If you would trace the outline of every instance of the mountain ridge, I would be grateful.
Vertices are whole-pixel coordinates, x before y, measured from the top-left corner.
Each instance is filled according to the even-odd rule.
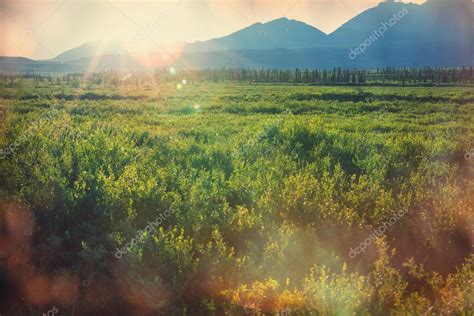
[[[303,22],[282,17],[265,23],[258,22],[225,36],[204,41],[189,43],[184,50],[186,52],[198,52],[227,50],[250,49],[278,49],[285,48],[289,49],[296,48],[312,47],[325,44],[328,35],[316,28],[308,24]]]
[[[420,38],[426,38],[425,34],[433,33],[445,40],[453,39],[453,34],[459,34],[455,41],[461,42],[472,37],[472,31],[459,30],[463,27],[450,27],[452,21],[458,22],[459,18],[453,17],[444,18],[443,29],[432,24],[430,17],[434,15],[440,15],[437,11],[450,12],[452,6],[465,5],[471,5],[471,12],[474,6],[470,0],[430,0],[420,5],[412,3],[392,2],[381,2],[376,6],[366,10],[347,21],[334,31],[328,34],[304,22],[283,17],[263,23],[257,22],[246,27],[224,36],[203,41],[198,41],[185,44],[180,53],[194,53],[250,49],[295,49],[334,45],[350,47],[362,43],[375,30],[397,13],[406,8],[409,14],[393,29],[402,29],[395,32],[391,30],[385,34],[391,42],[411,42],[416,46]],[[124,50],[122,45],[115,43],[111,45],[104,45],[100,42],[89,42],[64,52],[49,61],[69,62],[82,58],[96,56],[95,52],[101,51],[103,55],[121,54]],[[417,20],[421,19],[423,23],[422,28]],[[465,17],[461,20],[468,21],[470,17]],[[439,40],[428,40],[424,42],[435,42]],[[428,14],[423,13],[428,10]]]
[[[173,52],[177,57],[172,60],[177,65],[193,67],[311,67],[330,68],[336,66],[346,67],[423,66],[453,67],[473,65],[474,37],[473,21],[474,3],[468,0],[457,0],[453,3],[445,0],[431,0],[421,5],[410,3],[382,3],[361,13],[347,21],[332,33],[327,34],[308,24],[283,17],[263,23],[258,22],[225,36],[208,40],[185,44],[181,51]],[[168,66],[167,62],[161,63],[142,64],[132,55],[126,52],[117,59],[117,52],[124,52],[123,47],[116,43],[91,42],[87,43],[67,51],[48,61],[49,64],[42,65],[43,69],[74,69],[78,71],[90,69],[85,65],[93,60],[99,69],[143,69]],[[14,65],[4,58],[0,63],[0,69],[11,71],[21,62],[15,59]],[[168,59],[157,53],[142,54],[142,59],[164,61]],[[383,36],[374,36],[376,30],[385,27]],[[353,55],[353,50],[366,46],[361,54]],[[21,69],[29,69],[27,64]],[[407,12],[400,15],[401,10]],[[104,52],[97,56],[98,51]]]

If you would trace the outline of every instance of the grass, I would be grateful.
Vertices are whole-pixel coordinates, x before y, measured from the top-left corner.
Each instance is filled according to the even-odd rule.
[[[321,86],[212,83],[188,83],[179,90],[175,84],[107,86],[52,84],[18,80],[13,83],[0,82],[0,148],[12,148],[0,162],[0,217],[0,236],[6,241],[0,250],[0,271],[5,280],[7,314],[43,312],[56,303],[61,313],[123,313],[213,314],[280,313],[291,309],[292,313],[338,314],[419,314],[428,313],[469,315],[473,310],[473,265],[474,161],[464,157],[474,146],[474,92],[468,87],[327,87]],[[127,255],[119,260],[113,254],[170,207],[177,211],[162,221],[158,229],[144,235]],[[367,248],[353,259],[349,253],[400,210],[407,211],[384,233],[371,239]],[[20,237],[23,230],[31,231],[31,237]]]

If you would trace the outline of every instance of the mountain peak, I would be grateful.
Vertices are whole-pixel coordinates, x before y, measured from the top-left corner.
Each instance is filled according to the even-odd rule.
[[[398,1],[391,0],[393,1],[383,1],[378,4],[379,6],[382,5],[394,5],[392,4],[402,5],[405,3]]]
[[[264,24],[279,23],[283,22],[287,22],[291,21],[289,19],[285,17],[280,17],[282,18],[275,19],[270,21]],[[294,19],[293,21],[295,21]]]
[[[307,25],[306,23],[296,20],[292,20],[285,17],[281,17],[281,18],[274,19],[266,22],[257,22],[243,29],[243,30],[254,27],[263,27],[261,26],[268,27],[277,27],[293,25]],[[242,30],[235,32],[237,33],[241,31],[243,31]]]
[[[190,44],[185,48],[187,52],[225,51],[230,50],[253,49],[278,49],[282,48],[287,49],[312,47],[324,45],[327,39],[327,35],[316,28],[300,21],[295,20],[291,20],[285,17],[281,17],[264,23],[256,23],[224,37],[218,38],[203,42],[197,42]]]

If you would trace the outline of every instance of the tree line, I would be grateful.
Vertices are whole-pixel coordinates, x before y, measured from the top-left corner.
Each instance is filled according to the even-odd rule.
[[[451,68],[447,69],[441,68],[413,68],[409,69],[405,68],[386,68],[370,70],[352,69],[344,69],[336,67],[331,70],[305,69],[253,69],[231,68],[192,70],[184,70],[187,79],[203,81],[229,81],[259,83],[291,83],[336,85],[339,84],[357,84],[384,83],[388,84],[392,83],[404,85],[409,84],[469,84],[474,82],[474,73],[472,67],[466,68]]]
[[[27,73],[22,75],[0,74],[0,80],[8,82],[24,79],[32,80],[36,83],[45,82],[52,84],[67,84],[77,87],[82,83],[101,85],[106,84],[115,85],[130,84],[143,85],[141,84],[176,82],[184,79],[190,82],[219,82],[266,83],[314,84],[327,85],[364,85],[371,84],[402,85],[457,84],[474,84],[474,73],[472,67],[452,68],[394,68],[390,67],[370,70],[354,69],[345,69],[336,67],[330,70],[324,69],[267,69],[231,68],[209,69],[185,69],[176,71],[168,69],[157,69],[153,72],[135,72],[125,73],[112,70],[89,74],[81,73],[62,75]]]

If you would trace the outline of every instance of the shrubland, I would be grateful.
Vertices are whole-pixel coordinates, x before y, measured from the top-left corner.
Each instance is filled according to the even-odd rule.
[[[0,292],[4,293],[1,312],[32,315],[56,305],[61,312],[79,315],[110,312],[118,314],[269,314],[364,315],[470,315],[474,310],[473,222],[474,206],[474,156],[468,155],[474,147],[474,93],[469,87],[328,87],[320,86],[189,82],[177,88],[175,84],[137,85],[69,85],[18,80],[15,84],[0,82],[0,148],[4,149],[0,162]],[[114,255],[152,221],[169,209],[175,210],[157,229],[143,235],[131,251],[119,259]],[[400,210],[407,212],[354,258],[349,253]]]

